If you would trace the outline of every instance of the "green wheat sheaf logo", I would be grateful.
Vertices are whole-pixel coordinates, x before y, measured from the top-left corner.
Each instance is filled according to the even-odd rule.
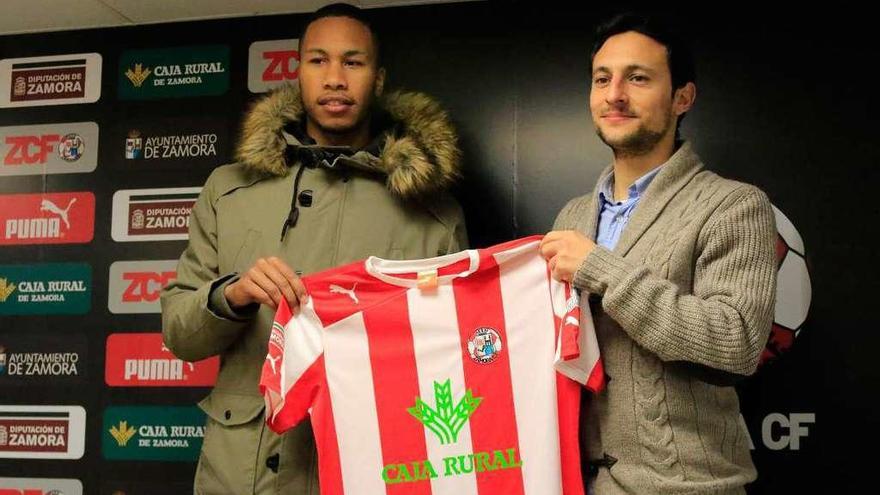
[[[437,435],[443,445],[457,442],[458,434],[463,426],[474,413],[484,398],[474,397],[470,389],[466,390],[464,397],[454,406],[450,382],[452,381],[448,379],[442,384],[434,381],[435,407],[433,408],[416,396],[416,405],[406,410],[427,428]]]

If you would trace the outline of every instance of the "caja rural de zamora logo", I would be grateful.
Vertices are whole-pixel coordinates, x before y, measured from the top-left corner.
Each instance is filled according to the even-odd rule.
[[[382,477],[386,485],[435,479],[441,476],[454,476],[521,467],[523,463],[516,448],[507,448],[484,452],[467,453],[444,457],[441,463],[435,463],[428,459],[388,464],[383,467]],[[415,397],[415,405],[407,408],[407,412],[437,437],[442,445],[452,445],[458,443],[459,435],[464,427],[478,410],[484,398],[475,396],[469,388],[456,403],[452,390],[451,379],[441,382],[433,382],[434,392],[434,406],[429,405],[419,397]]]

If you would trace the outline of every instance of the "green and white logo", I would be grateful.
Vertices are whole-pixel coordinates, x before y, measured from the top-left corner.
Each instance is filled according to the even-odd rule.
[[[400,460],[383,466],[381,476],[386,485],[424,481],[440,477],[456,476],[500,470],[519,469],[523,463],[517,448],[506,446],[482,452],[467,452],[471,445],[461,445],[464,451],[435,460],[425,459]],[[407,412],[438,437],[442,445],[457,444],[459,434],[483,401],[483,397],[475,397],[470,389],[466,390],[462,398],[455,405],[451,387],[451,380],[447,379],[444,383],[434,381],[434,407],[430,406],[417,396],[415,406],[407,408]]]
[[[87,314],[91,307],[92,276],[90,265],[83,263],[49,263],[32,265],[0,265],[0,315],[72,314]]]
[[[458,403],[453,406],[453,398],[451,390],[451,380],[447,379],[443,384],[434,381],[435,409],[428,405],[421,398],[417,397],[415,406],[409,408],[406,410],[428,429],[438,436],[442,444],[456,443],[460,431],[479,406],[483,399],[479,397],[474,397],[470,389],[466,391],[464,396]]]
[[[103,421],[102,448],[104,458],[110,460],[184,461],[197,461],[204,436],[205,415],[198,407],[165,407],[145,406],[143,407],[110,407],[105,410]]]
[[[197,96],[223,95],[229,87],[229,47],[224,45],[205,45],[151,50],[130,50],[123,52],[120,61],[120,69],[118,89],[120,99],[132,99],[137,100]]]
[[[382,467],[382,480],[388,485],[392,485],[429,480],[442,476],[457,476],[503,469],[520,469],[523,463],[517,448],[502,448],[481,452],[466,452],[471,445],[462,445],[465,451],[448,456],[440,460],[421,459],[405,460],[388,464]],[[458,443],[458,435],[483,401],[483,397],[475,397],[470,389],[465,390],[463,397],[453,405],[453,401],[451,379],[442,383],[434,381],[434,407],[429,406],[420,397],[416,397],[416,405],[405,409],[426,428],[436,435],[442,445]]]

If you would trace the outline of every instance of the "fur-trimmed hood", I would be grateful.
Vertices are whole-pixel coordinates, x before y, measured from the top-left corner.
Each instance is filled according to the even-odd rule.
[[[384,143],[378,157],[366,151],[358,152],[344,162],[350,166],[385,175],[388,190],[402,198],[414,198],[446,189],[460,174],[461,153],[458,147],[457,136],[448,115],[433,98],[421,93],[393,92],[382,97],[378,103],[394,124],[384,130]],[[289,84],[278,88],[256,103],[246,117],[237,154],[237,160],[252,170],[271,175],[282,176],[288,174],[292,164],[287,163],[287,146],[305,146],[286,137],[283,130],[292,123],[302,123],[305,115],[298,84]]]

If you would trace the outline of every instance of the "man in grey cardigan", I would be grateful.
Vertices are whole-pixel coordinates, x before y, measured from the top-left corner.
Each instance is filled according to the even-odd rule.
[[[768,198],[756,187],[722,178],[706,170],[691,146],[678,138],[678,123],[694,103],[696,92],[693,62],[687,47],[674,32],[655,18],[624,14],[599,27],[592,57],[591,113],[599,137],[613,150],[614,162],[602,173],[592,194],[568,202],[541,246],[555,279],[570,281],[581,292],[583,309],[592,311],[608,380],[606,391],[588,400],[583,424],[592,494],[744,493],[744,485],[756,478],[733,381],[754,372],[771,327],[776,281],[774,216]]]

